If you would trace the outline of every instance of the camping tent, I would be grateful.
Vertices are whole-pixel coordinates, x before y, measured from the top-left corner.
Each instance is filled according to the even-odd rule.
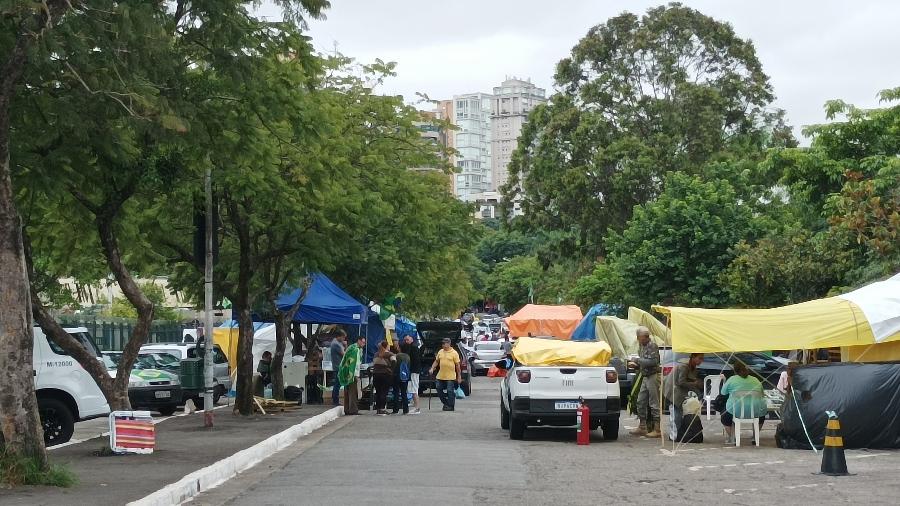
[[[367,307],[353,298],[332,282],[328,277],[321,273],[311,274],[312,282],[309,287],[309,293],[301,303],[299,308],[295,314],[293,321],[301,323],[366,325]],[[298,288],[280,296],[275,302],[280,310],[289,310],[303,294],[303,289]]]
[[[562,339],[569,339],[575,329],[582,320],[582,313],[579,307],[574,305],[542,305],[528,304],[505,320],[511,335],[516,337],[527,336],[529,333],[534,336],[550,336]]]
[[[846,294],[787,306],[768,309],[710,309],[656,306],[660,312],[669,315],[672,334],[672,346],[675,351],[687,352],[760,351],[766,350],[809,349],[849,346],[861,346],[900,341],[900,273],[887,280],[871,284]]]

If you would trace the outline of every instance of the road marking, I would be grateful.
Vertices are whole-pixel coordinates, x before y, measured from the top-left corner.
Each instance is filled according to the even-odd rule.
[[[698,471],[704,469],[711,469],[731,467],[736,467],[740,464],[732,463],[733,464],[713,465],[699,465],[688,467],[688,471]],[[749,466],[772,465],[783,464],[785,461],[769,461],[765,462],[751,462],[741,464],[744,466]]]
[[[818,484],[800,484],[802,485],[785,486],[786,489],[792,490],[800,488],[814,488],[818,486]]]
[[[870,458],[874,457],[885,456],[889,456],[893,454],[887,453],[878,453],[876,454],[852,455],[847,456],[847,458],[854,459]]]

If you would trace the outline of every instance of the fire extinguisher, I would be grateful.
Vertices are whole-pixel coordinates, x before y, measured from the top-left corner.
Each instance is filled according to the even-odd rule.
[[[576,411],[577,439],[577,445],[589,445],[590,439],[590,411],[583,398],[579,396],[579,406]]]

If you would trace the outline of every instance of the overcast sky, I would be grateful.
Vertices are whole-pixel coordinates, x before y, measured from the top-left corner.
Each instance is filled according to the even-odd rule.
[[[416,92],[423,92],[436,99],[474,91],[489,92],[507,76],[527,78],[552,93],[554,67],[589,29],[626,10],[639,14],[663,2],[604,0],[558,0],[554,2],[527,0],[453,0],[441,2],[425,0],[331,0],[332,8],[326,12],[327,20],[310,22],[310,34],[318,51],[333,51],[335,41],[340,52],[366,63],[376,58],[398,62],[398,76],[386,82],[383,93],[401,94],[412,103]],[[900,3],[893,1],[771,1],[686,1],[682,2],[716,19],[731,23],[739,37],[752,39],[777,96],[777,106],[783,108],[799,137],[800,126],[824,121],[823,103],[837,97],[863,107],[876,107],[878,90],[900,86]],[[278,10],[264,4],[261,13],[278,16]]]

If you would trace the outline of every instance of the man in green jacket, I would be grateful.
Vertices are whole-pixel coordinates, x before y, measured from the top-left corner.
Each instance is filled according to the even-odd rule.
[[[344,415],[359,415],[358,400],[360,369],[362,361],[362,354],[365,349],[366,343],[365,337],[359,336],[355,344],[348,347],[341,362],[338,374],[338,379],[340,383],[344,388]]]

